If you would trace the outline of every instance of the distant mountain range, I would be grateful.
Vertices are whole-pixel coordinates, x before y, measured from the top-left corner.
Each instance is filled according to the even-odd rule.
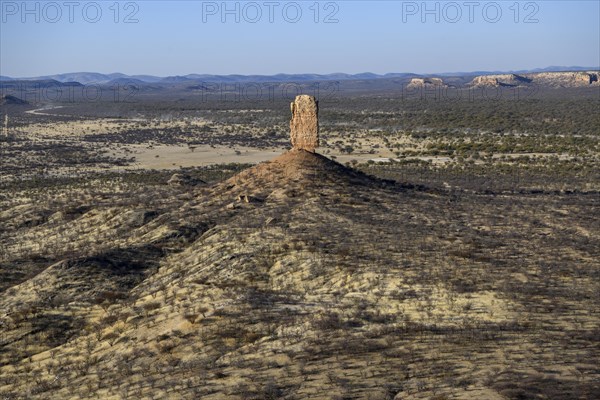
[[[17,78],[13,78],[5,76],[0,76],[0,81],[53,81],[61,83],[101,84],[124,83],[179,83],[203,81],[208,82],[225,82],[232,83],[263,82],[282,82],[297,81],[301,82],[312,81],[367,80],[373,79],[417,76],[416,74],[406,73],[392,73],[381,75],[371,73],[351,74],[340,73],[324,74],[287,74],[265,75],[222,75],[200,74],[190,74],[183,76],[175,76],[161,77],[146,75],[127,75],[119,73],[105,74],[90,72],[79,72],[35,77]]]
[[[190,74],[183,76],[174,76],[162,77],[147,75],[128,75],[121,73],[104,74],[93,72],[84,72],[68,73],[35,77],[15,78],[0,75],[0,81],[54,81],[62,83],[99,84],[113,84],[166,83],[181,83],[198,81],[213,82],[245,83],[250,82],[291,82],[359,80],[383,79],[390,78],[407,78],[421,76],[469,76],[512,73],[517,74],[543,72],[579,71],[598,70],[600,67],[588,67],[572,66],[568,67],[550,66],[550,67],[527,70],[509,71],[486,71],[452,72],[433,74],[400,73],[375,74],[370,72],[355,74],[338,73],[324,74],[286,74],[264,75],[222,75],[200,74]]]

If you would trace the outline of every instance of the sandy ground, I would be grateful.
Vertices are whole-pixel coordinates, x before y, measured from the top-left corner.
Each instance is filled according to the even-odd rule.
[[[181,167],[203,166],[212,164],[235,163],[257,163],[271,159],[283,153],[287,149],[281,148],[260,149],[248,147],[235,147],[217,146],[213,147],[208,145],[196,147],[193,152],[186,146],[168,146],[166,145],[154,146],[150,148],[146,145],[128,145],[127,149],[132,150],[136,161],[133,167],[137,168],[158,169],[173,169]],[[116,155],[127,157],[131,157],[133,155],[124,152]]]
[[[205,126],[207,122],[201,119],[185,121],[167,121],[135,119],[118,119],[104,118],[106,119],[74,121],[43,123],[37,123],[28,125],[26,129],[27,134],[39,138],[73,138],[82,137],[90,134],[95,135],[111,133],[133,129],[140,129],[142,124],[147,124],[142,127],[148,129],[167,129],[171,128],[192,129]],[[57,114],[53,114],[42,112],[38,109],[27,112],[33,114],[51,116],[57,116]]]
[[[232,148],[227,146],[213,146],[206,145],[196,147],[193,152],[186,146],[177,146],[161,145],[150,148],[146,145],[127,145],[127,149],[133,153],[119,152],[113,154],[117,156],[128,157],[135,157],[135,162],[132,168],[162,169],[172,169],[182,167],[203,166],[215,164],[238,163],[257,163],[267,161],[285,152],[287,148],[274,148],[262,149],[238,146]],[[355,160],[359,162],[366,162],[370,160],[379,161],[390,161],[379,154],[341,154],[337,152],[328,152],[321,148],[316,151],[342,163],[346,163]]]
[[[119,146],[117,150],[113,150],[112,155],[129,159],[135,156],[135,162],[127,167],[117,166],[115,170],[132,169],[177,169],[181,167],[189,167],[231,163],[247,163],[254,164],[272,159],[286,151],[284,147],[263,149],[244,146],[223,146],[197,145],[193,151],[186,145],[168,145],[128,144]],[[389,143],[384,142],[379,131],[368,131],[350,138],[338,132],[334,132],[324,135],[323,146],[316,151],[343,164],[355,161],[361,163],[372,161],[382,163],[405,160],[420,160],[430,162],[435,165],[441,165],[452,161],[448,156],[411,156],[399,159],[394,152],[398,150],[423,150],[430,141],[416,140],[407,135],[398,135]],[[140,124],[144,124],[144,129],[164,129],[177,128],[185,130],[196,130],[212,123],[201,118],[172,121],[129,119],[107,119],[30,124],[26,129],[27,136],[38,141],[60,140],[69,141],[85,140],[85,135],[99,135],[128,130],[140,129]],[[503,156],[510,159],[525,156],[535,157],[550,156],[550,154],[534,153],[522,153],[518,154],[495,154],[494,159]],[[26,112],[31,114],[53,116],[52,111],[63,107],[57,106],[36,109]],[[351,145],[355,150],[350,154],[341,151],[341,146]],[[568,154],[558,154],[560,160],[572,158]],[[250,131],[253,127],[236,127]],[[484,162],[477,159],[476,165]]]

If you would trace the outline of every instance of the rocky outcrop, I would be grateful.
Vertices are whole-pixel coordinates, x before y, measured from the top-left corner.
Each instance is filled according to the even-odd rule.
[[[534,85],[546,87],[586,87],[592,85],[599,85],[599,77],[600,73],[596,71],[589,71],[585,72],[552,72],[525,74],[522,75],[512,74],[485,75],[476,77],[471,81],[470,85],[476,87],[489,87],[512,86],[510,87],[521,86]]]
[[[541,84],[554,87],[584,87],[592,85],[598,85],[599,81],[599,72],[590,71],[588,72],[553,72],[534,74],[535,82]]]
[[[412,78],[410,82],[407,86],[409,88],[442,88],[447,87],[441,78]]]
[[[194,178],[188,174],[178,173],[174,173],[171,177],[167,182],[168,185],[175,186],[193,186],[198,185],[206,183],[199,179]]]
[[[294,149],[314,152],[319,145],[318,103],[314,96],[304,95],[299,95],[291,105],[292,118],[290,122],[291,138],[291,142]]]
[[[533,80],[530,78],[525,76],[514,74],[499,74],[497,75],[490,75],[478,76],[473,79],[471,83],[472,86],[480,87],[489,86],[497,87],[502,86],[517,86],[527,84]]]

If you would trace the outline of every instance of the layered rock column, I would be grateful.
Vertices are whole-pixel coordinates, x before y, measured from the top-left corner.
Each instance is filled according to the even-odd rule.
[[[318,103],[314,96],[304,95],[299,95],[291,105],[292,118],[290,122],[291,138],[291,142],[294,149],[302,149],[313,153],[319,145]]]

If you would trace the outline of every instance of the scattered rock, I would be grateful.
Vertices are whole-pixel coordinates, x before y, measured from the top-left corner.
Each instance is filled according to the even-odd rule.
[[[173,186],[193,186],[206,183],[199,179],[194,178],[187,174],[175,173],[171,177],[166,183]]]
[[[248,203],[257,203],[262,202],[262,200],[256,197],[248,195],[238,195],[237,201],[239,202]]]
[[[274,218],[272,217],[268,217],[270,218],[267,218],[264,224],[266,226],[268,226],[272,224],[277,222],[278,221]]]

